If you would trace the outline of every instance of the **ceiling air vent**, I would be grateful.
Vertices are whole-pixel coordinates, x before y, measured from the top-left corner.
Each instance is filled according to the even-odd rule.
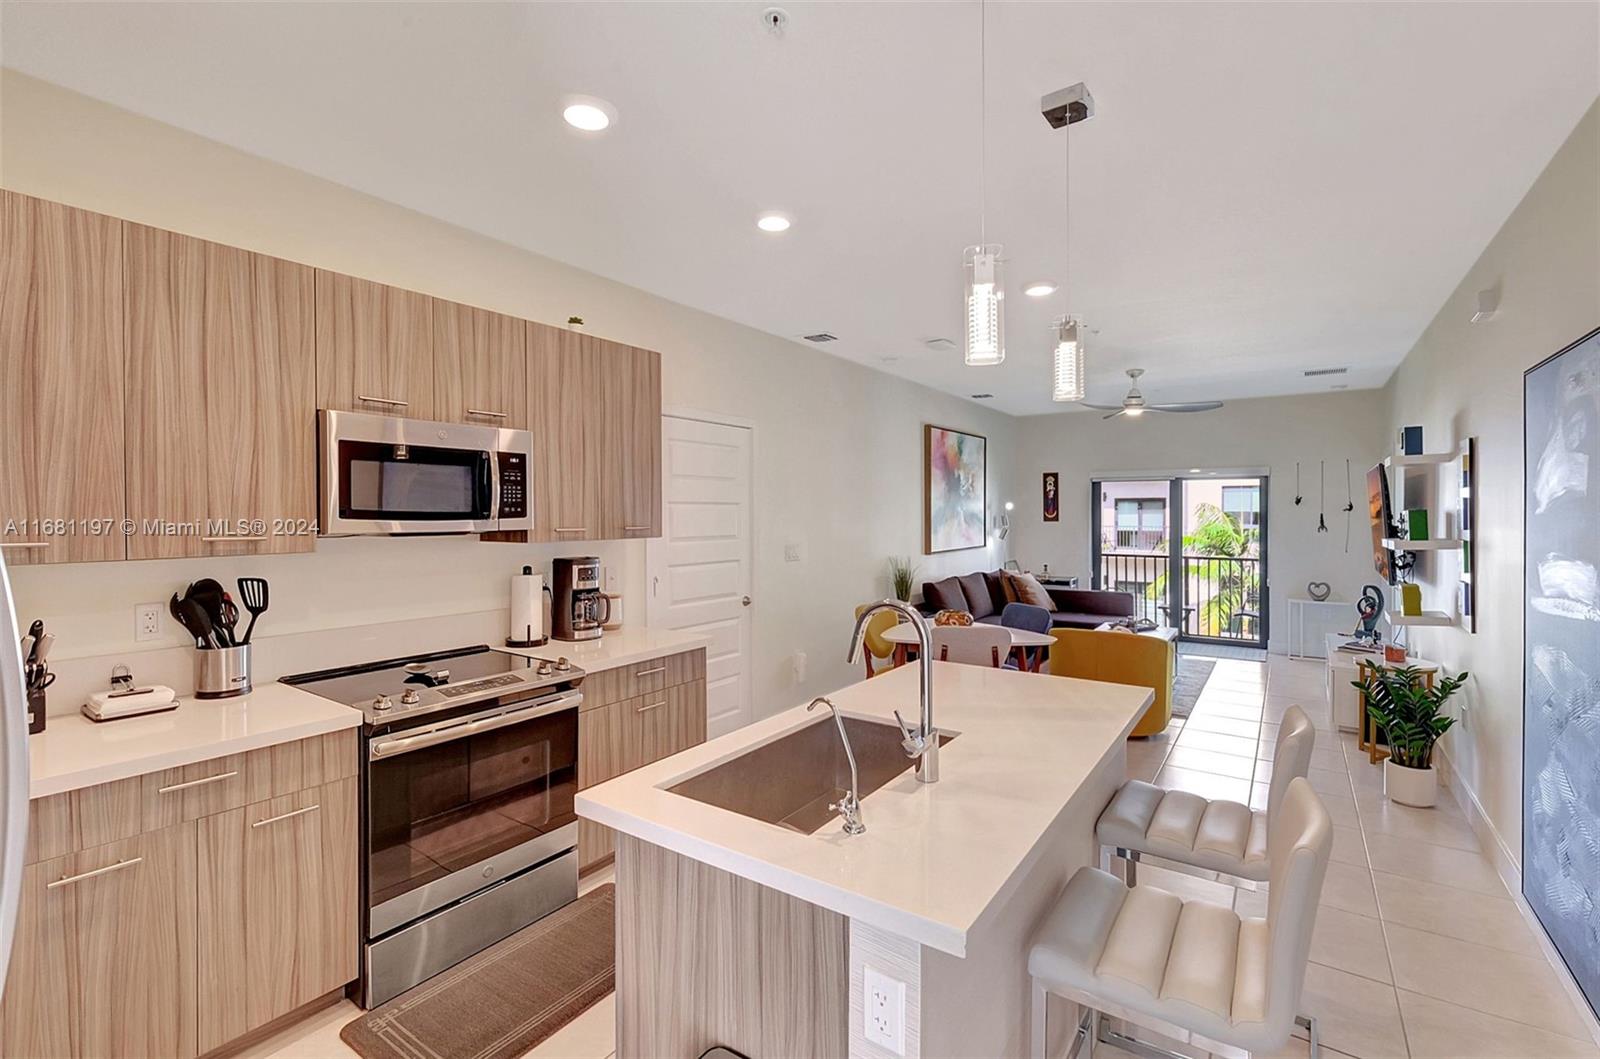
[[[994,395],[991,393],[975,393],[970,395],[971,399],[984,400],[992,399]]]
[[[837,341],[837,336],[824,331],[801,336],[804,340],[815,343],[823,343]]]
[[[1325,368],[1306,370],[1302,373],[1306,378],[1347,374],[1349,367],[1336,367],[1334,368]]]

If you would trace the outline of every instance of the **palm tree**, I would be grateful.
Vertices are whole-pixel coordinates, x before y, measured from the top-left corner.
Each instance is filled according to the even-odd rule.
[[[1211,503],[1198,503],[1193,510],[1194,531],[1182,538],[1183,556],[1219,560],[1209,565],[1215,573],[1216,592],[1200,603],[1197,618],[1200,635],[1215,635],[1230,628],[1233,616],[1239,609],[1252,609],[1259,596],[1259,568],[1254,562],[1229,561],[1255,558],[1259,536],[1256,530],[1243,528],[1233,516]],[[1157,601],[1167,598],[1167,576],[1163,572],[1151,582],[1146,591],[1147,598]]]

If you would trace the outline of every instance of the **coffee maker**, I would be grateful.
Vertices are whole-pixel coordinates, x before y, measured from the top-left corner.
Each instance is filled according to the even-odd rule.
[[[552,635],[557,639],[572,641],[599,639],[602,635],[602,627],[609,618],[609,602],[602,594],[600,586],[600,561],[596,556],[554,558],[552,573]]]

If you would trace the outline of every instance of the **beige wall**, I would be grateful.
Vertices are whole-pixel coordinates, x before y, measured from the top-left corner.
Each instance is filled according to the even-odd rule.
[[[593,333],[662,351],[664,404],[734,415],[755,425],[754,709],[757,717],[842,683],[855,673],[843,661],[854,603],[887,593],[885,556],[921,552],[922,424],[929,421],[989,436],[990,500],[1006,495],[1015,422],[1003,415],[639,291],[10,71],[0,81],[0,186],[549,323],[583,315]],[[594,545],[517,547],[460,540],[406,541],[368,539],[324,543],[316,555],[224,561],[202,560],[17,570],[18,611],[50,620],[58,658],[117,652],[133,658],[133,605],[165,596],[191,578],[259,572],[274,579],[275,632],[300,632],[388,620],[505,608],[508,576],[526,562],[546,564],[552,555],[589,552]],[[641,620],[645,574],[641,541],[599,546],[604,561],[621,569],[630,620]],[[922,560],[925,574],[998,566],[997,547]],[[795,651],[808,655],[807,679],[796,682],[790,662]],[[784,545],[801,544],[802,561],[783,562]]]
[[[1012,554],[1026,567],[1037,570],[1047,562],[1053,573],[1074,574],[1090,583],[1091,477],[1184,474],[1193,466],[1208,471],[1264,471],[1269,477],[1267,504],[1271,649],[1285,651],[1288,633],[1287,597],[1303,597],[1308,580],[1328,581],[1335,600],[1354,601],[1364,583],[1374,580],[1369,534],[1361,500],[1364,471],[1380,458],[1387,433],[1380,390],[1230,402],[1219,411],[1195,414],[1148,414],[1137,420],[1103,420],[1099,414],[1082,412],[1023,418],[1016,440],[1017,510],[1013,512]],[[1048,470],[1061,473],[1060,522],[1044,523],[1040,503],[1041,475]],[[1349,551],[1345,552],[1345,458],[1349,458],[1357,509],[1352,515]],[[1327,463],[1327,534],[1317,534],[1319,460]],[[1300,461],[1303,504],[1294,506],[1295,462]]]
[[[1523,626],[1523,372],[1600,324],[1600,103],[1595,104],[1438,313],[1389,383],[1387,419],[1391,425],[1422,424],[1427,450],[1438,451],[1470,435],[1478,438],[1477,633],[1449,628],[1415,629],[1414,644],[1427,656],[1473,676],[1464,691],[1465,721],[1447,738],[1448,756],[1497,832],[1504,856],[1520,865]],[[1458,556],[1439,556],[1421,570],[1425,606],[1453,611]],[[1471,325],[1478,291],[1499,285],[1502,294],[1498,317]],[[1436,511],[1445,497],[1435,496]]]

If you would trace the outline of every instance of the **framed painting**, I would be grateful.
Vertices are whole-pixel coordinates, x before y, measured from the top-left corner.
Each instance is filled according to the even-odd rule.
[[[1524,896],[1592,1008],[1600,1007],[1600,904],[1594,900],[1593,885],[1600,874],[1600,701],[1600,533],[1600,485],[1594,478],[1600,467],[1600,333],[1598,329],[1530,369],[1524,377],[1524,671],[1522,882]],[[1468,560],[1475,575],[1485,561],[1473,526],[1473,550]]]
[[[1044,472],[1042,487],[1042,514],[1044,522],[1059,522],[1059,472]]]
[[[931,425],[925,425],[924,496],[925,553],[930,554],[983,547],[987,541],[986,486],[986,437]]]

